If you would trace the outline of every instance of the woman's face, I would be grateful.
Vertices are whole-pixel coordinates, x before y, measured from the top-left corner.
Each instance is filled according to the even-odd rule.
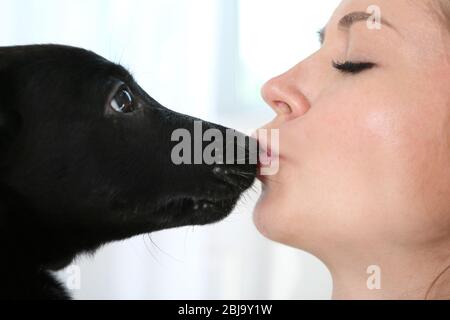
[[[280,139],[280,169],[276,175],[264,178],[264,190],[255,212],[255,222],[259,230],[270,239],[307,250],[324,259],[332,251],[379,247],[384,249],[387,244],[402,246],[419,245],[449,237],[450,223],[450,38],[438,17],[435,0],[343,0],[327,25],[322,48],[287,72],[269,81],[263,88],[263,97],[278,115],[266,128],[279,129]],[[381,29],[369,29],[366,19],[359,21],[362,14],[344,17],[353,12],[365,12],[372,5],[379,6],[382,20]],[[342,65],[338,71],[332,62],[368,63],[364,65]]]

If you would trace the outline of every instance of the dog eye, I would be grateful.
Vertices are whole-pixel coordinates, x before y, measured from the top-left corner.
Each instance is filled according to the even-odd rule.
[[[122,85],[117,91],[113,97],[110,103],[111,108],[117,112],[122,113],[130,113],[136,110],[134,98],[130,90],[124,85]]]

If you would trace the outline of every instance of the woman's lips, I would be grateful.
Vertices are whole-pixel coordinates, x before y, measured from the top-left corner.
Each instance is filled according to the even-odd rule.
[[[280,142],[279,139],[279,129],[258,129],[252,136],[258,140],[258,155],[259,153],[258,162],[259,171],[258,178],[263,182],[267,180],[263,177],[274,175],[277,174],[279,167],[279,160],[280,156],[279,147]]]
[[[271,164],[272,160],[272,151],[269,149],[266,150],[260,147],[259,156],[259,162],[261,166],[266,166]]]
[[[275,153],[269,148],[266,149],[260,148],[258,166],[258,178],[261,182],[265,183],[267,181],[267,177],[274,175],[278,172],[279,167],[280,157],[278,153]]]

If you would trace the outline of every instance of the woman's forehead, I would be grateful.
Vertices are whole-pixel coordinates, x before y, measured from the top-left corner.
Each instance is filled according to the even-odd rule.
[[[359,17],[363,14],[368,14],[367,22],[372,23],[378,19],[380,23],[379,31],[389,26],[395,30],[402,36],[402,40],[414,47],[414,51],[423,52],[420,54],[430,54],[433,50],[438,52],[445,51],[447,47],[446,42],[450,43],[450,32],[441,32],[449,26],[441,21],[443,16],[440,12],[439,0],[379,0],[375,1],[369,0],[344,0],[337,8],[330,19],[325,28],[327,33],[331,34],[339,30],[342,20],[354,20],[354,18],[347,19],[344,17],[354,14],[354,17]],[[446,34],[449,39],[443,39]]]
[[[376,11],[385,19],[404,28],[413,28],[421,25],[422,24],[417,22],[430,21],[435,21],[436,16],[434,14],[439,7],[438,5],[440,0],[398,0],[394,1],[390,0],[379,0],[375,1],[371,0],[343,0],[334,12],[330,20],[330,23],[338,24],[339,20],[346,15],[352,12],[363,12],[372,13]]]

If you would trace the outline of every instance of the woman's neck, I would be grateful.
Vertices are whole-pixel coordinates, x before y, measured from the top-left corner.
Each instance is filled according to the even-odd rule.
[[[374,255],[371,247],[367,249],[367,253],[362,253],[358,258],[350,254],[344,258],[340,257],[330,268],[333,279],[333,299],[341,300],[348,299],[450,299],[450,245],[446,249],[428,248],[409,250],[385,250]]]

